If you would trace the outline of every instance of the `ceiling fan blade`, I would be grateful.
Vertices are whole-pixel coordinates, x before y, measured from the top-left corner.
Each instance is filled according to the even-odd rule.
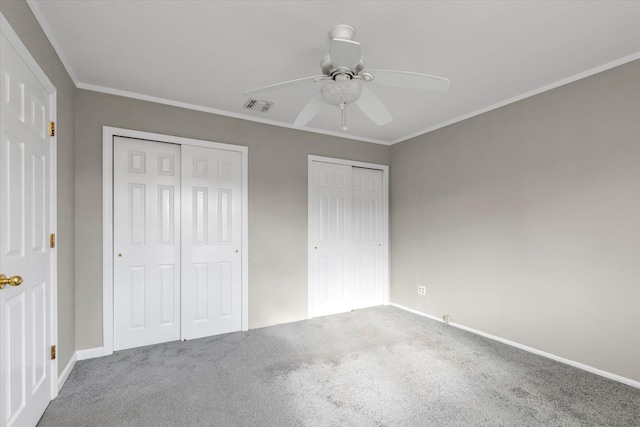
[[[293,124],[294,127],[304,127],[318,112],[325,104],[322,97],[321,92],[318,92],[305,106],[301,111],[295,120]]]
[[[446,78],[425,74],[412,72],[389,70],[375,70],[367,69],[366,71],[373,74],[375,83],[388,86],[402,88],[418,90],[436,91],[443,92],[449,89],[450,80]]]
[[[309,82],[313,82],[323,80],[327,77],[323,75],[318,76],[311,76],[293,80],[286,81],[262,87],[255,89],[249,90],[242,93],[244,95],[259,93],[287,87],[292,86],[303,83]]]
[[[385,125],[389,123],[393,120],[389,112],[380,99],[367,87],[363,86],[360,98],[355,103],[366,116],[370,118],[373,122],[379,126]]]
[[[350,40],[336,38],[331,40],[330,52],[329,56],[332,64],[337,67],[345,67],[350,70],[354,70],[360,61],[361,57],[361,48],[360,43]]]

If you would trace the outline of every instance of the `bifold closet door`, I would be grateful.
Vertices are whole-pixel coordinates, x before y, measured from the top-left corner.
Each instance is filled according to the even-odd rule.
[[[383,304],[383,254],[382,250],[383,232],[382,171],[322,162],[312,162],[312,178],[310,196],[310,206],[311,280],[311,316],[317,316],[349,311],[353,309],[379,305]]]
[[[180,339],[180,230],[181,166],[179,145],[116,137],[114,141],[114,290],[114,349],[118,350]]]
[[[183,195],[182,204],[182,338],[190,339],[236,331],[241,329],[241,191],[241,156],[239,152],[190,146],[182,146]]]

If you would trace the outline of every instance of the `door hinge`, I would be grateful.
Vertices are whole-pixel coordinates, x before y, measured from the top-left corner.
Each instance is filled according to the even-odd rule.
[[[51,360],[55,360],[56,358],[56,346],[54,345],[52,346],[51,347]]]
[[[49,136],[55,136],[55,122],[50,122],[49,125]]]
[[[50,234],[50,248],[55,248],[56,241],[56,237],[55,234]]]

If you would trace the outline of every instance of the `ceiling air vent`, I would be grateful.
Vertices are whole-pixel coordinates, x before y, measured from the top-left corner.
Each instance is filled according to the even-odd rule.
[[[244,105],[245,110],[246,109],[259,111],[263,113],[264,113],[268,112],[273,105],[273,103],[268,101],[258,100],[250,98],[247,101]]]

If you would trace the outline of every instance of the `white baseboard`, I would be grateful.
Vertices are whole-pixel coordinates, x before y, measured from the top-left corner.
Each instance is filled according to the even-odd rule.
[[[102,347],[90,349],[79,350],[74,353],[62,372],[58,375],[58,392],[61,390],[69,376],[75,365],[77,361],[95,358],[100,357],[104,355],[104,351]]]
[[[79,350],[76,352],[78,361],[83,360],[91,359],[104,356],[104,349],[103,347],[99,347],[97,348],[93,348],[89,349]]]
[[[74,353],[62,372],[59,375],[57,388],[58,386],[58,392],[61,390],[64,384],[68,378],[77,360],[77,353],[78,352]]]
[[[447,324],[458,328],[517,348],[525,351],[557,361],[586,371],[636,388],[640,389],[640,382],[612,373],[575,361],[558,356],[550,353],[493,335],[456,323],[451,322]],[[431,315],[391,302],[389,305],[439,322],[445,323],[441,318]]]

